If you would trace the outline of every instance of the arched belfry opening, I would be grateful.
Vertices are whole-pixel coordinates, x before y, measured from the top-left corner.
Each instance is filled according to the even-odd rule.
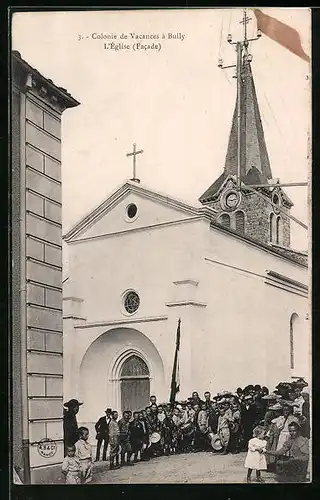
[[[127,410],[133,411],[143,409],[148,405],[150,396],[150,375],[148,367],[144,360],[140,356],[133,354],[123,362],[120,374],[121,405],[122,411]]]

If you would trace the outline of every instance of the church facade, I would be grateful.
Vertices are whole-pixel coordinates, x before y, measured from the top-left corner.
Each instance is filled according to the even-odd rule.
[[[69,247],[69,275],[64,292],[64,352],[64,377],[65,399],[75,397],[84,402],[78,418],[89,424],[108,406],[122,410],[128,406],[133,410],[146,405],[154,392],[160,400],[168,401],[178,318],[181,318],[180,373],[180,398],[185,398],[194,390],[215,392],[254,382],[273,387],[281,380],[286,380],[293,376],[308,376],[308,336],[307,267],[298,259],[223,227],[214,221],[216,214],[214,210],[206,207],[194,208],[158,194],[129,181],[120,188],[66,237]]]
[[[202,394],[206,389],[214,393],[254,383],[268,386],[272,390],[279,381],[302,376],[310,381],[310,331],[308,319],[308,279],[307,254],[290,249],[290,209],[293,203],[272,177],[249,60],[243,60],[242,101],[240,191],[236,163],[238,132],[235,111],[224,170],[220,176],[199,199],[199,206],[192,206],[142,186],[137,179],[127,181],[65,235],[65,240],[68,245],[69,275],[64,287],[64,353],[64,400],[75,397],[83,402],[79,415],[79,421],[91,426],[107,406],[120,411],[139,409],[147,405],[151,394],[155,394],[159,401],[168,401],[170,388],[178,321],[181,317],[181,340],[179,358],[180,389],[179,398],[184,399],[195,390]]]

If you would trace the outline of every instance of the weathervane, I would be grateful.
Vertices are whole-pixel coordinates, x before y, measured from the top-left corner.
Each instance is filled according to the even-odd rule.
[[[240,22],[244,26],[243,40],[233,41],[231,33],[228,33],[227,38],[228,43],[236,46],[237,58],[237,64],[223,66],[223,61],[220,57],[218,61],[218,67],[222,69],[232,68],[236,68],[236,73],[233,77],[237,79],[237,148],[237,187],[240,195],[241,187],[241,139],[240,135],[241,129],[241,79],[243,63],[243,59],[245,56],[247,62],[252,62],[252,55],[248,53],[249,42],[255,41],[261,38],[262,34],[260,29],[257,30],[256,37],[248,39],[247,36],[247,25],[251,19],[247,17],[247,9],[244,9],[243,18]],[[275,183],[270,182],[269,184],[246,184],[245,188],[252,192],[256,193],[256,195],[264,199],[263,195],[257,190],[258,188],[277,187],[307,186],[309,182],[278,183],[279,181]],[[280,210],[281,213],[298,224],[303,228],[308,229],[307,225],[302,222],[298,219]]]

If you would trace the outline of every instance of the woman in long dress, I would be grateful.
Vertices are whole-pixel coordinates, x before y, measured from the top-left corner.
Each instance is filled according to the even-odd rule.
[[[228,448],[230,437],[230,419],[229,415],[226,410],[221,404],[219,407],[219,409],[218,426],[217,431],[218,434],[223,447],[223,452],[222,450],[223,455],[228,453]]]
[[[268,412],[272,413],[271,423],[267,427],[265,426],[267,442],[267,447],[265,448],[269,451],[276,451],[279,437],[282,427],[284,420],[282,413],[282,407],[278,402],[268,408]],[[268,469],[269,471],[275,470],[275,456],[270,454],[266,456]]]
[[[276,450],[277,450],[281,449],[286,441],[290,436],[289,429],[289,425],[293,422],[295,422],[299,424],[299,420],[297,416],[293,415],[293,405],[289,402],[285,402],[282,404],[283,412],[283,419],[280,426],[280,431],[277,444]]]

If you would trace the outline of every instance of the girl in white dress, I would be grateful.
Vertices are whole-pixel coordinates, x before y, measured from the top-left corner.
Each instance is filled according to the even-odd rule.
[[[267,441],[264,439],[265,435],[265,431],[263,427],[258,426],[253,429],[253,438],[250,439],[248,445],[248,450],[244,466],[248,469],[246,481],[251,483],[251,478],[252,470],[255,469],[257,482],[263,482],[261,475],[261,470],[267,470],[267,466],[266,459],[264,453],[266,449]]]

